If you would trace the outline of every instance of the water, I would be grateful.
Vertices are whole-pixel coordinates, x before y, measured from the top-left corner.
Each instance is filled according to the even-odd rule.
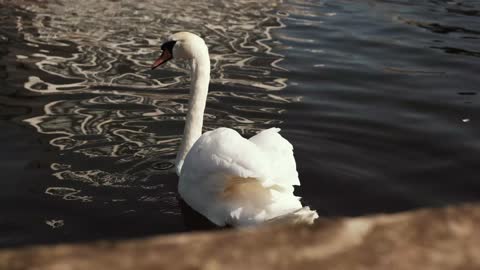
[[[476,1],[255,1],[210,1],[84,1],[61,0],[38,3],[30,1],[0,1],[0,177],[0,247],[33,244],[121,238],[196,230],[203,227],[179,201],[176,192],[177,179],[171,165],[180,141],[188,96],[188,74],[186,64],[170,63],[160,70],[150,71],[149,66],[159,53],[159,46],[170,33],[186,30],[202,35],[209,46],[212,60],[212,79],[205,118],[205,131],[222,126],[235,128],[247,138],[262,129],[274,126],[282,127],[282,134],[293,144],[302,186],[296,189],[305,204],[317,209],[321,216],[350,216],[408,210],[426,206],[440,206],[478,200],[480,196],[479,168],[480,150],[479,102],[480,68],[480,3]]]

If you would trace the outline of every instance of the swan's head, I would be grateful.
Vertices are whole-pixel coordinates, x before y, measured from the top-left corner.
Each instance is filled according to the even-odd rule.
[[[172,59],[194,59],[198,57],[206,52],[208,56],[208,49],[203,39],[197,35],[187,32],[179,32],[170,36],[165,43],[161,45],[162,52],[161,56],[154,62],[151,68],[153,69]]]

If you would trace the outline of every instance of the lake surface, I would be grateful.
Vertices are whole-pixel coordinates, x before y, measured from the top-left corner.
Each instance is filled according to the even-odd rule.
[[[189,73],[184,63],[170,63],[161,69],[150,71],[149,66],[160,53],[160,44],[171,33],[186,30],[200,34],[208,44],[212,60],[212,78],[205,119],[205,131],[222,126],[234,128],[248,138],[263,128],[282,127],[282,134],[293,144],[302,186],[296,188],[296,193],[322,216],[351,216],[400,211],[480,200],[480,1],[367,1],[209,1],[90,1],[59,0],[39,3],[32,1],[0,1],[0,247],[47,243],[123,238],[197,230],[202,228],[176,197],[177,178],[171,164],[181,139],[188,98]]]

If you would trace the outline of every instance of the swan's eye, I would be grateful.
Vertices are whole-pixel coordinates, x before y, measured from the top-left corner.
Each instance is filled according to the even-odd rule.
[[[166,50],[170,52],[171,53],[176,42],[177,41],[169,41],[165,43],[161,46],[162,51],[165,51]]]

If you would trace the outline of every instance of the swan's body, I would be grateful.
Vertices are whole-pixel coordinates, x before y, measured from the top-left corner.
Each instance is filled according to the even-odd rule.
[[[272,128],[262,131],[248,140],[240,136],[234,129],[220,128],[201,134],[210,76],[210,62],[207,47],[202,38],[187,32],[173,34],[162,47],[163,53],[151,68],[157,67],[172,58],[183,58],[191,61],[192,73],[189,108],[182,143],[176,159],[176,170],[179,177],[178,191],[186,203],[217,225],[222,226],[227,224],[235,226],[251,225],[271,220],[287,220],[291,222],[301,222],[312,223],[318,216],[316,212],[302,206],[299,200],[293,193],[293,185],[300,185],[292,145],[279,134],[280,129]]]

